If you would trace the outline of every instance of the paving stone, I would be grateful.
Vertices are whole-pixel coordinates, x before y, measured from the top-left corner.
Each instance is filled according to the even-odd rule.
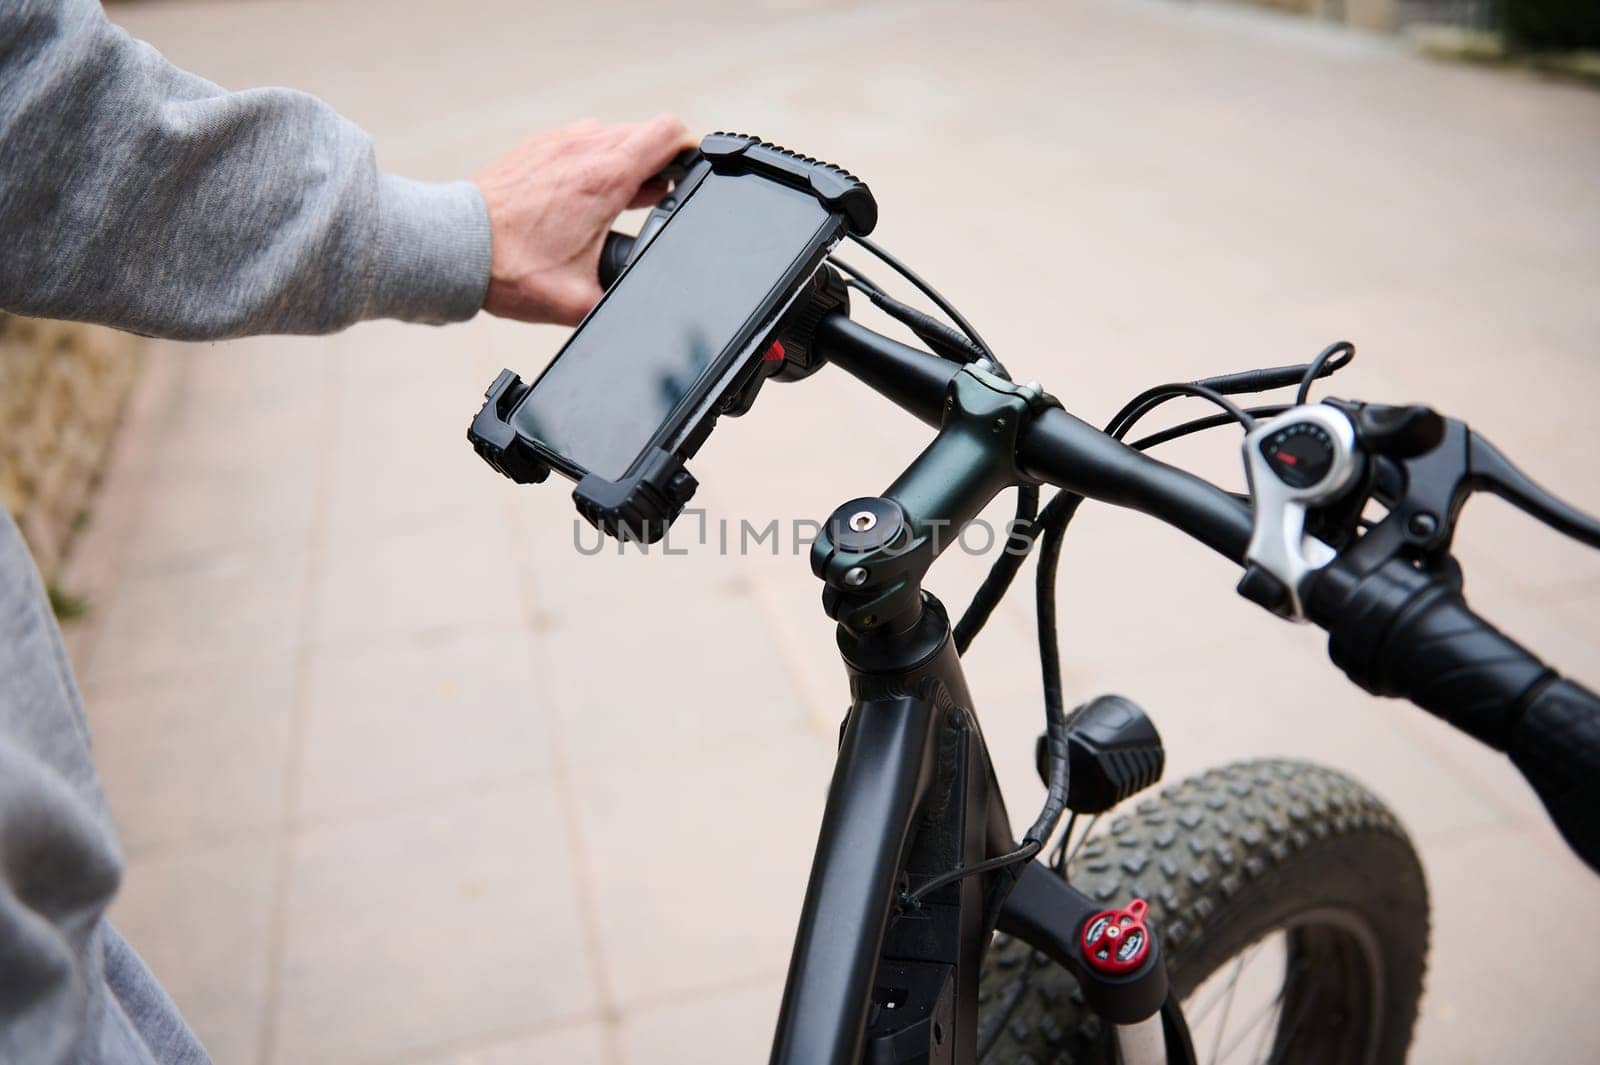
[[[593,966],[585,956],[583,926],[556,796],[549,787],[531,787],[446,802],[434,802],[402,812],[304,829],[293,840],[272,1060],[283,1065],[398,1056],[421,1048],[486,1041],[499,1035],[591,1013],[596,1006]]]
[[[98,766],[124,846],[130,852],[181,842],[222,841],[279,827],[287,814],[284,785],[290,752],[296,685],[294,659],[286,656],[178,682],[140,686],[119,683],[104,692],[89,690],[85,695]]]
[[[317,650],[312,656],[296,810],[304,817],[317,819],[401,801],[446,797],[491,785],[549,777],[550,686],[537,676],[527,636],[519,631],[502,634],[474,631],[397,638],[352,649]]]
[[[543,1065],[609,1065],[606,1030],[601,1024],[590,1023],[526,1037],[464,1048],[426,1059],[425,1065]]]
[[[623,1061],[630,1065],[746,1065],[766,1059],[770,1053],[778,1008],[782,994],[781,980],[767,979],[733,988],[707,990],[678,1001],[631,1010],[622,1030]]]

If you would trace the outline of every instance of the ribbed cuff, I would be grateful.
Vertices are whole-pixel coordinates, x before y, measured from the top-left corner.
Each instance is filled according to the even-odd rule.
[[[469,319],[482,307],[490,277],[491,236],[487,207],[479,190],[467,180],[445,184],[425,183],[390,175],[380,175],[378,225],[375,258],[367,282],[365,317],[438,324]]]

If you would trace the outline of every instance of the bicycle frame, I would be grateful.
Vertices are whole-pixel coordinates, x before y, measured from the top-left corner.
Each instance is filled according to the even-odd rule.
[[[896,1038],[934,1048],[939,1055],[925,1060],[965,1065],[976,1061],[977,988],[980,964],[998,909],[985,904],[983,877],[970,877],[952,884],[955,906],[944,899],[890,925],[904,876],[975,863],[1012,847],[1009,825],[943,609],[932,599],[915,629],[879,648],[841,639],[854,697],[844,727],[774,1042],[773,1064],[900,1061],[889,1053]],[[887,1050],[863,1054],[868,1029],[898,1009],[917,1022],[879,1035]],[[876,983],[877,976],[893,969],[893,985]]]

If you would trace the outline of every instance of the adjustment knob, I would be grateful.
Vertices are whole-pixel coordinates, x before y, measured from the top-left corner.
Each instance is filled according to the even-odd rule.
[[[1122,975],[1138,969],[1150,955],[1150,931],[1145,921],[1149,905],[1142,899],[1135,898],[1124,908],[1101,911],[1088,919],[1082,931],[1080,941],[1087,962],[1095,971],[1107,975]]]

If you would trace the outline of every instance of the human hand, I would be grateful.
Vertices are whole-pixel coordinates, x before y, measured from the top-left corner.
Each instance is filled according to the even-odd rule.
[[[480,172],[474,179],[488,206],[491,229],[491,276],[484,307],[490,314],[532,322],[576,324],[602,296],[597,275],[600,252],[608,229],[622,210],[654,204],[667,190],[663,183],[650,181],[679,151],[696,143],[680,120],[665,113],[645,123],[608,125],[586,120],[531,138]]]

